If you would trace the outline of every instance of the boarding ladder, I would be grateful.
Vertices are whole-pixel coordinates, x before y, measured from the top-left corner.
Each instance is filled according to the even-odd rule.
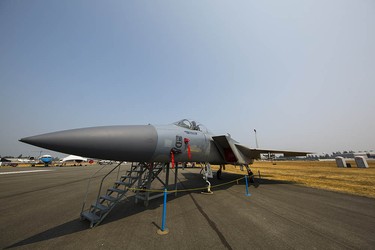
[[[102,179],[96,200],[86,211],[85,206],[87,195],[87,190],[80,217],[83,220],[89,220],[91,228],[99,225],[118,203],[126,198],[126,193],[130,190],[136,193],[136,200],[141,199],[145,201],[145,205],[148,205],[148,200],[154,197],[150,197],[149,192],[144,192],[143,189],[150,189],[152,181],[156,178],[160,180],[158,176],[159,174],[166,165],[162,163],[138,163],[136,164],[132,163],[130,170],[127,170],[125,175],[123,175],[115,181],[112,187],[108,188],[104,194],[101,192],[104,180],[117,168],[119,172],[120,163],[107,173]]]

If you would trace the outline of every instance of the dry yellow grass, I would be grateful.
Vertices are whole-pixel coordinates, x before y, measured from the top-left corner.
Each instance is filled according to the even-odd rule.
[[[286,181],[310,187],[334,191],[375,198],[375,161],[368,161],[369,167],[368,169],[362,169],[356,168],[354,162],[348,162],[355,167],[349,168],[337,168],[335,161],[288,161],[276,162],[276,166],[271,163],[273,162],[257,161],[250,167],[256,176],[260,170],[262,178],[273,180]],[[227,165],[225,170],[228,172],[244,174],[247,172],[241,171],[239,167]],[[218,169],[218,166],[213,166],[213,169]]]

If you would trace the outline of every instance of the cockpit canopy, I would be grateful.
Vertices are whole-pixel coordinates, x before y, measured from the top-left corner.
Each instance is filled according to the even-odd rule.
[[[207,129],[201,124],[197,124],[197,122],[192,120],[184,119],[181,120],[174,123],[173,124],[178,126],[181,127],[192,130],[202,131],[203,132],[207,132]]]

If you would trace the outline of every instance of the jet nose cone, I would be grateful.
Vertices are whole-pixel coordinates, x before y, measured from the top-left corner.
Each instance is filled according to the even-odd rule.
[[[83,156],[93,158],[113,160],[124,161],[149,161],[155,151],[158,137],[156,129],[151,125],[141,125],[137,126],[116,126],[98,127],[69,130],[33,136],[20,139],[21,142],[48,149],[64,153]]]
[[[37,145],[43,141],[43,135],[38,135],[40,136],[34,136],[22,138],[19,141],[21,142],[33,145]]]
[[[25,143],[29,143],[28,138],[27,136],[27,138],[23,138],[19,139],[19,141]]]

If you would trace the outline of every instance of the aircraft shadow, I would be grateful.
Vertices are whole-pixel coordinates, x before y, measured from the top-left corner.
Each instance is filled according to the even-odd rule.
[[[43,241],[67,235],[85,230],[87,230],[87,225],[83,223],[80,222],[80,220],[73,220],[42,232],[23,240],[6,247],[3,249],[9,249],[14,247],[18,247]]]
[[[23,246],[68,235],[87,230],[93,230],[89,228],[89,222],[85,221],[81,222],[78,218],[75,219],[37,234],[6,247],[4,249]],[[147,210],[160,208],[163,204],[163,197],[158,198],[150,201],[148,206],[144,206],[142,201],[135,205],[135,197],[132,192],[131,195],[117,205],[99,226],[99,227],[142,212]],[[236,174],[223,172],[220,180],[215,177],[210,180],[212,187],[213,185],[212,191],[223,190],[227,189],[235,185],[240,185],[245,186],[245,179],[239,179],[245,175],[241,174]],[[182,172],[180,172],[186,180],[178,183],[178,189],[192,189],[197,188],[197,183],[201,185],[198,187],[205,187],[206,184],[201,175],[196,173]],[[190,195],[193,193],[200,193],[204,190],[193,190],[195,191],[183,192],[178,192],[177,197],[174,193],[168,194],[168,201],[172,201],[186,195]],[[278,184],[291,184],[291,182],[279,181],[255,178],[255,181],[261,185]],[[168,185],[168,190],[174,190],[175,185],[173,184]],[[152,222],[156,228],[161,227],[157,223]],[[221,186],[220,184],[229,183]],[[248,183],[250,184],[250,186],[255,184]],[[214,187],[219,184],[220,186]]]

